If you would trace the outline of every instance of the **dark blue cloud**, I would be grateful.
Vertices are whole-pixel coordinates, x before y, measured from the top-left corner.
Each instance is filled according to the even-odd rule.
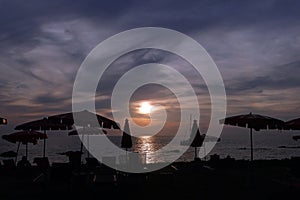
[[[236,110],[247,109],[244,104],[249,102],[258,95],[264,96],[266,102],[280,100],[281,96],[275,94],[290,90],[294,92],[300,88],[299,75],[300,29],[299,25],[300,14],[298,10],[300,2],[291,0],[285,1],[276,0],[258,1],[247,0],[243,1],[234,0],[224,1],[220,0],[182,1],[177,0],[155,1],[122,0],[110,1],[86,0],[88,1],[72,0],[49,1],[43,0],[20,1],[0,0],[0,63],[1,71],[0,80],[2,112],[13,113],[8,115],[12,120],[21,121],[17,116],[25,112],[32,112],[38,116],[48,113],[70,110],[72,86],[77,71],[82,61],[92,48],[106,38],[121,31],[136,27],[149,26],[160,26],[174,29],[189,35],[201,43],[215,60],[223,76],[230,101]],[[149,62],[160,62],[174,64],[175,68],[184,70],[187,65],[171,57],[167,57],[152,51],[140,51],[130,57],[134,62],[130,62],[119,60],[121,71],[128,69],[133,65]],[[207,89],[191,71],[184,71],[201,95]],[[120,74],[112,70],[102,87],[110,89]],[[51,105],[48,107],[26,106],[26,103]],[[247,101],[241,103],[240,96],[247,91]],[[292,101],[300,99],[300,95],[294,94]],[[266,96],[265,91],[273,91],[272,95]],[[102,105],[109,106],[109,102],[104,100]],[[296,105],[292,103],[288,110],[292,107]]]
[[[300,72],[300,60],[295,62],[289,63],[283,65],[275,66],[270,69],[266,72],[261,72],[261,74],[253,77],[250,76],[246,77],[236,78],[233,83],[227,85],[227,91],[229,95],[232,94],[243,93],[251,91],[260,92],[264,90],[278,90],[278,91],[282,90],[295,88],[299,88],[300,84],[299,74]]]

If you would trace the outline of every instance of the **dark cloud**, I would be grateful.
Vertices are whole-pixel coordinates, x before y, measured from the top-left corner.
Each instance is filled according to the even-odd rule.
[[[296,103],[300,98],[295,91],[299,91],[300,83],[297,75],[299,74],[300,30],[299,24],[300,14],[298,10],[300,2],[291,0],[285,1],[276,0],[258,1],[247,0],[243,1],[233,0],[225,1],[219,0],[183,1],[140,1],[136,0],[126,1],[68,0],[52,1],[40,0],[22,1],[0,0],[0,66],[2,71],[0,75],[0,92],[1,112],[11,113],[7,116],[17,122],[24,119],[22,113],[32,113],[31,117],[46,115],[50,113],[71,110],[71,103],[72,85],[81,62],[94,46],[111,35],[127,29],[146,26],[158,26],[175,29],[192,37],[201,43],[216,62],[223,76],[228,94],[230,112],[244,111],[250,108],[258,110],[262,108],[253,103],[258,99],[269,105],[276,102],[287,101],[286,111],[276,110],[275,106],[265,106],[272,111],[286,113],[297,108]],[[198,94],[207,95],[207,89],[201,77],[195,75],[185,62],[169,54],[151,50],[143,50],[117,60],[111,67],[111,71],[107,73],[101,85],[107,93],[111,89],[123,72],[136,65],[151,62],[170,64],[188,77]],[[109,107],[109,99],[99,101],[101,109]],[[247,98],[241,99],[241,95],[247,93]],[[149,88],[147,95],[153,93]],[[292,99],[285,97],[292,94]],[[41,104],[49,105],[44,108]]]
[[[242,77],[238,77],[231,83],[227,84],[226,87],[228,94],[245,93],[245,92],[254,91],[257,93],[261,93],[264,90],[279,90],[277,91],[294,88],[299,88],[300,84],[300,80],[298,75],[300,72],[300,60],[295,62],[289,63],[283,65],[275,66],[270,69],[266,71],[262,71],[260,75],[254,77],[248,76]]]
[[[58,96],[56,96],[49,94],[43,94],[45,95],[40,95],[35,97],[32,101],[35,103],[40,104],[44,106],[48,106],[50,104],[63,104],[63,102],[68,100],[71,99],[67,96],[63,97],[62,95]]]

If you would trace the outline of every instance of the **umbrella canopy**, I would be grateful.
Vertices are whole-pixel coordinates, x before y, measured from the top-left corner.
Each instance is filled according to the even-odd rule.
[[[78,128],[80,129],[70,131],[68,134],[70,136],[82,134],[92,135],[107,134],[107,131],[102,129],[102,130],[95,128]]]
[[[300,118],[295,118],[297,119],[290,120],[285,122],[284,125],[284,129],[287,130],[300,130]],[[294,141],[295,139],[296,141],[300,139],[300,135],[297,135],[292,137]]]
[[[281,120],[266,116],[257,114],[253,114],[250,112],[249,114],[232,116],[233,117],[229,117],[220,120],[220,123],[228,125],[236,126],[240,127],[251,128],[257,131],[261,130],[262,129],[279,129],[281,130],[283,128],[284,122]]]
[[[82,127],[84,128],[79,128],[75,130],[70,131],[67,136],[82,135],[82,141],[83,139],[83,135],[88,135],[87,140],[88,156],[89,158],[89,135],[98,135],[105,134],[106,136],[107,132],[108,131],[101,129],[101,130],[97,128],[89,127]],[[81,141],[81,148],[80,152],[84,151],[83,150],[83,145]]]
[[[250,128],[250,133],[251,153],[251,162],[253,159],[253,146],[252,133],[252,129],[258,131],[262,129],[279,129],[279,130],[283,129],[284,122],[281,120],[267,116],[263,116],[263,115],[248,113],[250,114],[231,116],[233,117],[229,117],[220,120],[220,123],[228,125],[241,127]]]
[[[295,119],[291,120],[285,122],[284,125],[284,129],[287,130],[300,130],[300,118]]]
[[[126,152],[128,148],[132,148],[132,139],[130,131],[128,119],[126,119],[125,122],[123,132],[121,143],[121,147],[126,149]]]
[[[47,130],[71,130],[72,128],[72,126],[67,124],[59,123],[55,123],[55,121],[51,120],[48,118],[44,118],[42,119],[36,120],[21,124],[15,127],[15,130],[28,130],[26,131],[35,130],[43,130],[45,135]],[[46,155],[46,138],[44,138],[43,157],[47,156]]]
[[[51,130],[71,130],[72,128],[72,126],[67,124],[57,123],[54,122],[56,121],[51,120],[48,118],[43,118],[43,119],[31,121],[26,123],[21,124],[15,127],[15,130]]]
[[[6,158],[11,157],[16,157],[17,155],[18,154],[14,151],[6,151],[8,152],[4,152],[0,154],[1,157],[8,157]]]
[[[47,135],[46,134],[34,131],[19,131],[21,132],[17,132],[7,135],[3,135],[2,137],[3,139],[13,143],[19,143],[18,145],[16,159],[17,162],[17,157],[19,149],[21,143],[26,145],[26,159],[28,155],[28,143],[31,143],[35,145],[39,139],[47,139]]]
[[[95,113],[90,112],[86,110],[82,110],[84,111],[75,112],[63,113],[64,114],[54,115],[47,118],[58,124],[60,123],[70,125],[68,126],[73,126],[75,122],[74,121],[74,117],[76,120],[76,125],[79,126],[84,127],[84,132],[87,128],[94,127],[98,127],[110,129],[120,129],[118,123],[112,120]],[[78,135],[78,131],[72,131],[68,134],[71,135]],[[81,148],[80,152],[84,151],[83,150],[83,145],[81,141]],[[87,134],[88,136],[88,147],[89,145],[89,134]],[[82,134],[82,141],[84,138],[84,134]],[[79,131],[79,134],[81,134],[81,131]],[[88,158],[89,156],[89,150],[88,152]]]
[[[60,123],[70,125],[74,125],[74,115],[77,120],[76,121],[76,125],[86,127],[90,126],[91,127],[99,127],[99,124],[102,128],[115,129],[120,129],[118,123],[112,120],[97,114],[84,110],[85,111],[76,112],[72,112],[56,115],[55,115],[48,117],[51,120],[58,124]],[[96,116],[97,122],[98,124],[95,124],[94,120]]]
[[[297,141],[298,140],[300,139],[300,135],[295,135],[297,136],[293,136],[292,138]]]
[[[3,139],[13,143],[15,143],[19,142],[23,144],[31,143],[36,144],[39,139],[47,139],[47,135],[46,134],[34,131],[19,131],[21,132],[17,132],[7,135],[3,135],[2,137]]]
[[[0,124],[7,125],[7,119],[0,117]]]

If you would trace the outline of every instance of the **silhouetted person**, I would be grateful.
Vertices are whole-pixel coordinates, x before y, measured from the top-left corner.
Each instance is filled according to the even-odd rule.
[[[31,165],[29,161],[27,160],[26,156],[23,156],[21,160],[17,163],[17,167],[30,167]]]

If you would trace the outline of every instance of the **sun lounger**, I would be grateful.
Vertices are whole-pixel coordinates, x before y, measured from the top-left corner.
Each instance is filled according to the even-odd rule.
[[[100,165],[100,162],[95,158],[86,158],[86,165],[89,167],[95,167]]]
[[[41,169],[48,169],[50,167],[50,163],[49,162],[48,157],[38,157],[34,158],[34,159],[33,163],[37,164],[37,166]]]
[[[108,187],[115,186],[117,183],[117,172],[116,170],[106,166],[102,164],[101,166],[97,167],[95,171],[94,170],[94,175],[92,180],[95,185],[108,186]]]
[[[50,175],[50,179],[56,181],[60,181],[67,182],[69,181],[71,176],[72,170],[71,165],[70,167],[69,163],[57,163],[53,162],[52,165]]]
[[[7,169],[16,169],[16,165],[14,160],[12,159],[5,159],[7,160],[3,160],[4,168]]]

